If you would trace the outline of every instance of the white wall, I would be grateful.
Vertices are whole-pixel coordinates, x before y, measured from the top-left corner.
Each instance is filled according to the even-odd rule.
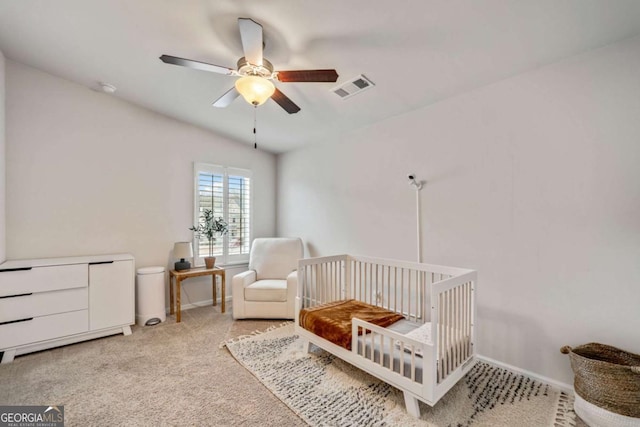
[[[347,253],[415,260],[415,193],[404,178],[409,171],[428,181],[421,193],[424,225],[423,240],[424,261],[479,270],[478,311],[478,351],[483,355],[569,384],[573,381],[568,359],[559,352],[561,345],[577,345],[593,341],[607,343],[640,353],[640,128],[640,38],[635,38],[459,96],[342,136],[338,139],[280,156],[278,166],[278,234],[303,237],[310,255]],[[365,94],[345,102],[367,102]]]
[[[6,159],[5,124],[5,58],[1,50],[0,53],[0,263],[5,261],[6,257],[6,217],[5,206],[6,192],[5,188],[6,176]]]
[[[193,223],[193,161],[245,168],[253,170],[255,211],[254,224],[256,237],[275,235],[275,156],[231,141],[207,131],[174,120],[12,61],[7,61],[7,258],[13,259],[127,252],[135,255],[137,267],[156,265],[171,266],[174,260],[170,257],[174,242],[193,239],[189,228]],[[185,282],[186,304],[212,298],[208,280],[191,279]]]

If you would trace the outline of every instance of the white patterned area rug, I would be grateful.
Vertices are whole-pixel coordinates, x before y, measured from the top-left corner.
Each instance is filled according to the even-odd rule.
[[[291,323],[284,326],[224,343],[233,356],[275,395],[311,426],[479,426],[558,427],[576,425],[572,397],[547,385],[482,362],[477,362],[473,369],[433,407],[420,403],[421,419],[417,421],[406,413],[402,392],[315,346],[310,354],[302,352],[302,342],[294,332],[294,327]]]

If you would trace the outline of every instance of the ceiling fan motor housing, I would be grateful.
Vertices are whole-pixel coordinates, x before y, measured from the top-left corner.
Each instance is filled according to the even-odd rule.
[[[245,57],[243,57],[238,60],[237,65],[237,70],[239,75],[246,76],[257,76],[269,79],[273,78],[273,65],[264,57],[262,61],[262,65],[258,65],[252,64],[247,61]]]

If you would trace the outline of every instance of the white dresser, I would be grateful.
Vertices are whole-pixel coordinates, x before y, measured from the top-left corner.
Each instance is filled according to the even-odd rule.
[[[81,341],[121,333],[131,335],[130,325],[135,323],[135,269],[133,256],[126,254],[8,261],[0,265],[0,345],[1,363],[9,363],[17,355]]]

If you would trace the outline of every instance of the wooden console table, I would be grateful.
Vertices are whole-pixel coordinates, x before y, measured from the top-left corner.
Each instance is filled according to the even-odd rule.
[[[181,283],[184,279],[203,276],[212,276],[212,288],[213,306],[217,306],[217,295],[216,276],[220,276],[221,280],[221,312],[225,313],[225,270],[219,267],[215,267],[211,269],[201,267],[181,271],[171,270],[169,274],[170,294],[170,314],[176,314],[176,322],[181,322]],[[176,284],[176,290],[175,307],[174,305],[174,277]]]

